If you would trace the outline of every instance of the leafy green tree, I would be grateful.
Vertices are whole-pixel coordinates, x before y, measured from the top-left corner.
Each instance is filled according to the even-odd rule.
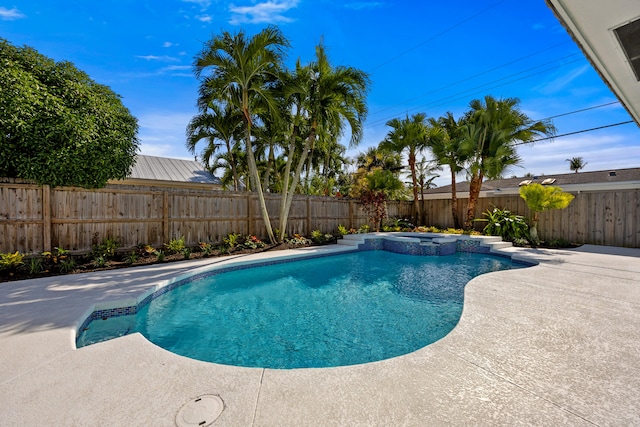
[[[382,226],[382,220],[388,216],[386,202],[389,198],[389,195],[393,194],[402,188],[403,185],[399,178],[391,171],[379,169],[368,174],[366,177],[368,183],[366,191],[362,194],[361,199],[363,206],[363,210],[368,214],[370,222],[373,224],[375,231],[379,231]]]
[[[250,175],[251,187],[257,192],[261,212],[269,240],[275,244],[275,238],[267,209],[254,152],[252,131],[256,117],[256,110],[267,108],[274,114],[278,114],[273,90],[282,68],[284,50],[289,47],[289,42],[277,27],[269,26],[250,38],[242,31],[232,35],[226,31],[206,43],[204,48],[194,61],[196,75],[199,79],[204,70],[211,70],[210,74],[203,79],[201,85],[201,92],[217,93],[221,101],[230,103],[243,115],[244,141]]]
[[[316,46],[316,60],[306,67],[296,66],[296,76],[290,78],[290,84],[285,86],[284,91],[291,94],[291,101],[295,107],[292,131],[289,141],[288,163],[286,169],[280,213],[280,240],[284,239],[288,217],[294,194],[308,155],[314,148],[318,136],[331,134],[332,138],[339,138],[347,126],[351,134],[350,145],[355,146],[362,140],[363,124],[367,113],[366,98],[369,82],[369,76],[362,71],[352,67],[342,66],[333,66],[330,62],[323,45]],[[306,118],[309,131],[299,156],[295,155],[299,124],[302,117]],[[294,157],[298,161],[290,185],[288,180]]]
[[[428,146],[437,162],[440,166],[448,166],[451,174],[451,210],[454,226],[456,228],[460,228],[460,222],[458,218],[458,205],[456,183],[456,177],[464,168],[468,155],[461,143],[461,121],[457,121],[451,112],[447,112],[445,115],[436,119],[430,118],[429,123],[432,129],[432,136],[428,141]]]
[[[242,138],[242,117],[238,110],[233,109],[231,104],[222,105],[212,100],[206,100],[202,104],[200,113],[192,118],[187,127],[187,139],[186,146],[191,153],[195,153],[197,144],[203,140],[207,143],[200,155],[201,160],[209,170],[213,161],[219,153],[222,143],[227,152],[226,159],[230,168],[232,188],[234,192],[240,189],[240,180],[233,148],[237,141]]]
[[[124,179],[131,173],[139,143],[137,138],[138,122],[123,105],[119,96],[106,86],[98,84],[69,62],[56,62],[42,55],[30,47],[15,47],[6,40],[0,40],[0,176],[28,179],[54,186],[78,186],[86,188],[101,188],[111,179]]]
[[[470,104],[470,109],[463,118],[464,125],[462,129],[461,141],[462,151],[469,154],[467,162],[467,168],[470,179],[470,185],[468,207],[464,228],[471,228],[475,215],[475,208],[484,178],[497,179],[510,167],[519,163],[520,159],[517,153],[516,144],[529,143],[541,136],[552,136],[556,131],[550,121],[533,121],[519,109],[519,99],[513,98],[497,99],[491,96],[487,96],[482,100],[473,100]]]
[[[544,186],[537,183],[533,183],[521,187],[519,191],[522,198],[524,199],[532,213],[532,223],[530,230],[531,243],[535,244],[539,243],[537,228],[539,217],[539,213],[555,209],[565,209],[575,197],[569,193],[564,192],[560,187],[550,186]]]
[[[407,155],[412,185],[414,218],[417,224],[422,216],[418,193],[419,189],[418,184],[418,178],[416,168],[416,157],[419,152],[427,146],[428,135],[429,129],[426,124],[426,115],[422,112],[403,119],[394,118],[386,123],[391,129],[386,136],[380,145],[381,148],[402,154],[406,151]]]
[[[570,159],[566,159],[567,162],[569,162],[570,166],[569,165],[570,170],[575,172],[576,173],[577,173],[587,165],[587,164],[582,157],[573,157]]]

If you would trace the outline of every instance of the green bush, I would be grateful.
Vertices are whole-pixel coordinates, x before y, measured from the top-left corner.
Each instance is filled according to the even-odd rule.
[[[111,238],[106,238],[101,244],[94,246],[93,253],[95,257],[102,257],[106,259],[114,258],[116,250],[119,246],[118,242]]]
[[[349,233],[349,232],[346,227],[341,224],[339,225],[338,226],[338,230],[337,230],[339,235],[343,236]]]
[[[483,213],[488,223],[484,228],[483,231],[486,235],[501,236],[503,241],[513,242],[517,239],[528,239],[529,235],[529,228],[525,220],[522,216],[513,213],[508,210],[503,210],[494,207],[494,208]]]
[[[5,270],[14,271],[23,265],[23,261],[24,255],[17,251],[14,253],[0,253],[0,270]]]
[[[184,237],[181,237],[177,239],[171,239],[168,244],[165,244],[165,247],[169,253],[182,253],[186,247],[184,239]]]
[[[228,249],[233,249],[240,243],[239,238],[240,240],[241,235],[237,233],[231,233],[226,236],[228,237],[223,238],[223,241],[225,245]]]

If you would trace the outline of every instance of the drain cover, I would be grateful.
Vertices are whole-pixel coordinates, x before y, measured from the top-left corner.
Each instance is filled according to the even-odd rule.
[[[224,404],[221,398],[216,395],[202,395],[192,400],[183,406],[178,412],[176,416],[176,423],[178,427],[203,427],[208,426],[219,417],[224,408]]]

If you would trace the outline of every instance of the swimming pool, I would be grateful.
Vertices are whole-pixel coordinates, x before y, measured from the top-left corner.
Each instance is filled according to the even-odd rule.
[[[277,264],[221,273],[190,281],[154,299],[140,308],[136,315],[92,321],[78,337],[78,347],[138,331],[156,345],[178,354],[199,360],[239,366],[271,368],[321,367],[351,365],[386,359],[414,351],[440,339],[450,332],[459,320],[463,305],[464,287],[474,276],[493,271],[523,267],[507,258],[468,253],[437,257],[406,255],[377,250],[344,254]]]

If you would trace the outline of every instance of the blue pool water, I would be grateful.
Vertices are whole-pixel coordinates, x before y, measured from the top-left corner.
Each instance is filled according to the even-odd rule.
[[[411,352],[439,340],[451,331],[458,321],[462,312],[464,285],[474,277],[487,272],[523,267],[507,259],[477,254],[459,253],[449,256],[413,256],[380,251],[367,251],[284,263],[222,273],[187,283],[153,300],[135,315],[92,321],[78,339],[78,347],[138,331],[156,345],[178,354],[198,360],[248,367],[283,368],[325,367],[357,364],[385,359]]]

